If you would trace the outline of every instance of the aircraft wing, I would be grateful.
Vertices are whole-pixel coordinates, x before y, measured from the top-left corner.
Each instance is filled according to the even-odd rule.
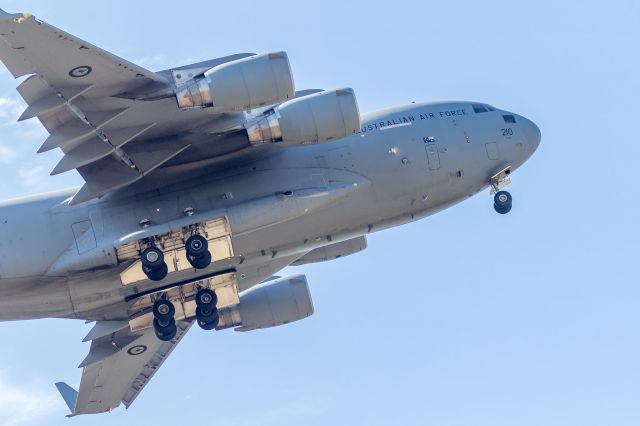
[[[37,19],[29,14],[10,14],[0,9],[0,59],[15,77],[30,75],[16,88],[28,105],[19,120],[37,117],[50,134],[37,152],[60,148],[65,155],[51,174],[77,169],[86,182],[70,203],[75,204],[95,198],[137,181],[174,158],[192,145],[200,143],[204,145],[213,137],[237,130],[244,121],[243,113],[213,114],[203,109],[180,110],[173,93],[177,84],[171,70],[155,73],[110,53]],[[252,54],[238,54],[191,66],[203,65],[205,69]],[[227,150],[232,152],[245,143],[235,138],[235,145]],[[158,95],[142,99],[140,93]]]
[[[160,367],[193,324],[191,321],[177,321],[177,336],[171,341],[165,343],[156,337],[152,328],[132,333],[127,322],[108,321],[97,323],[85,340],[93,338],[89,354],[81,364],[83,371],[79,391],[76,391],[65,383],[55,383],[71,412],[71,416],[106,412],[114,409],[122,403],[128,408]]]

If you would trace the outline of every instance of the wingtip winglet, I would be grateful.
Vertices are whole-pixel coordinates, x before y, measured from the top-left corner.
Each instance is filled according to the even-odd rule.
[[[54,384],[61,395],[68,407],[71,413],[71,416],[75,415],[75,409],[78,396],[78,392],[66,383],[62,382],[58,382]]]

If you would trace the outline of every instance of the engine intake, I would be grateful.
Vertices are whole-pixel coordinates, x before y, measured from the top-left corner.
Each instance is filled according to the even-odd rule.
[[[283,52],[276,52],[251,56],[222,64],[207,70],[199,80],[176,92],[177,104],[182,108],[204,108],[213,107],[222,111],[242,111],[274,104],[291,99],[295,96],[294,82],[287,54]]]
[[[276,279],[260,284],[240,294],[240,302],[236,305],[219,310],[220,320],[218,330],[237,326],[236,331],[247,331],[278,326],[305,318],[313,314],[314,309],[305,275],[292,276],[294,277]]]
[[[290,100],[274,108],[255,120],[245,125],[249,139],[252,144],[258,144],[270,142],[288,146],[307,144],[321,143],[351,135],[360,129],[360,115],[355,95],[352,89],[346,88],[317,93]]]

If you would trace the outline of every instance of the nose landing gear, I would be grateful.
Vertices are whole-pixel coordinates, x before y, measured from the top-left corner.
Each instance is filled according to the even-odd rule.
[[[489,182],[491,186],[491,194],[494,195],[494,208],[497,213],[504,214],[510,212],[512,205],[512,195],[508,192],[501,189],[509,184],[510,180],[509,176],[511,172],[510,166],[509,165],[489,178]]]
[[[216,294],[213,290],[205,288],[200,290],[196,295],[195,299],[197,307],[196,308],[196,319],[199,326],[205,330],[212,330],[219,324],[219,316],[217,308],[217,298]]]
[[[510,193],[506,191],[498,191],[494,196],[494,208],[497,213],[501,214],[505,214],[511,211],[512,205],[512,197]]]
[[[153,309],[154,320],[153,321],[153,325],[156,336],[163,341],[169,341],[176,337],[177,329],[174,317],[175,312],[175,308],[171,301],[164,299],[159,299],[154,302]]]

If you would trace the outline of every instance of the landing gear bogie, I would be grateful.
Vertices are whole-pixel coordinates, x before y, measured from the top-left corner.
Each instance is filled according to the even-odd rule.
[[[168,273],[168,267],[165,261],[163,252],[158,248],[154,246],[150,246],[141,252],[141,256],[142,270],[149,279],[153,281],[160,281],[166,277]]]
[[[216,306],[217,302],[217,297],[215,291],[205,288],[197,292],[195,299],[197,307],[195,312],[198,325],[205,330],[213,330],[219,325],[219,314]]]
[[[177,332],[177,328],[174,316],[175,312],[175,307],[171,301],[164,299],[159,299],[154,302],[152,310],[153,316],[154,316],[153,325],[156,336],[163,341],[169,341],[176,337]]]
[[[505,214],[511,211],[512,205],[512,197],[510,193],[506,191],[498,191],[494,196],[494,208],[497,213],[501,214]]]
[[[199,234],[194,234],[187,239],[185,243],[185,249],[187,258],[192,267],[199,269],[203,269],[209,266],[212,260],[212,256],[208,248],[208,242],[206,238]]]

